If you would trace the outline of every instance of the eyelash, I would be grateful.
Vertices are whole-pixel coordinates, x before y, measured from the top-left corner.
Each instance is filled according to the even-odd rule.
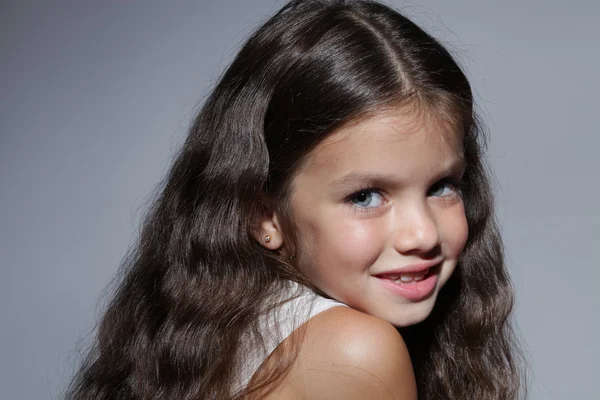
[[[347,197],[345,203],[350,207],[356,212],[371,212],[376,209],[380,207],[364,207],[358,206],[351,201],[355,199],[360,195],[367,193],[376,193],[384,198],[383,191],[377,188],[373,187],[364,187],[354,192],[354,193]]]
[[[435,183],[430,190],[431,191],[432,189],[440,186],[446,184],[453,186],[454,192],[454,194],[461,196],[462,196],[465,187],[464,182],[464,180],[460,180],[453,178],[448,177],[441,180]]]

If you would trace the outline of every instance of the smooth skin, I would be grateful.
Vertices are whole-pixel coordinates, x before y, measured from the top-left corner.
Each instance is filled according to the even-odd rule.
[[[250,399],[329,400],[333,399],[356,400],[376,399],[387,400],[417,400],[417,392],[414,374],[408,351],[402,338],[396,329],[386,321],[346,307],[335,307],[313,317],[305,326],[287,339],[267,360],[254,377],[259,380],[268,370],[271,365],[292,340],[302,340],[299,354],[289,371],[267,395],[263,392],[255,393]]]
[[[407,349],[395,328],[420,323],[431,313],[439,291],[453,273],[469,234],[460,187],[464,167],[461,128],[434,114],[412,108],[395,108],[341,128],[324,139],[307,157],[294,176],[290,203],[297,243],[287,243],[276,212],[268,216],[260,224],[260,235],[270,235],[271,241],[262,244],[270,249],[295,256],[295,267],[313,284],[330,297],[346,304],[353,309],[334,309],[317,316],[310,321],[296,364],[280,386],[286,393],[277,398],[330,399],[402,399],[417,398]],[[381,274],[425,262],[436,262],[437,285],[431,295],[417,301],[406,299],[382,284]]]

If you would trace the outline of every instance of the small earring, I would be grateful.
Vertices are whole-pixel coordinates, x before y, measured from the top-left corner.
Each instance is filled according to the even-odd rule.
[[[271,239],[270,235],[266,235],[264,239],[265,242],[268,243],[272,240]]]

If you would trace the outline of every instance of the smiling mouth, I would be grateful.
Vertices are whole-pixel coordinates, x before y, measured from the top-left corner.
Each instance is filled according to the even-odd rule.
[[[384,279],[392,281],[397,284],[414,284],[422,281],[434,274],[438,274],[441,267],[441,263],[424,270],[417,272],[409,272],[389,274],[384,274],[376,276],[377,278]]]
[[[418,302],[429,298],[434,293],[437,286],[443,261],[427,269],[421,271],[415,272],[393,273],[383,274],[375,276],[380,284],[387,290],[412,302]]]

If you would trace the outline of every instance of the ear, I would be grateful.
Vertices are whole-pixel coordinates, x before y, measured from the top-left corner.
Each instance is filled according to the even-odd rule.
[[[259,223],[257,229],[252,234],[255,240],[259,242],[261,245],[270,250],[276,250],[282,247],[283,243],[283,236],[280,223],[279,223],[277,215],[275,212],[268,212]]]

